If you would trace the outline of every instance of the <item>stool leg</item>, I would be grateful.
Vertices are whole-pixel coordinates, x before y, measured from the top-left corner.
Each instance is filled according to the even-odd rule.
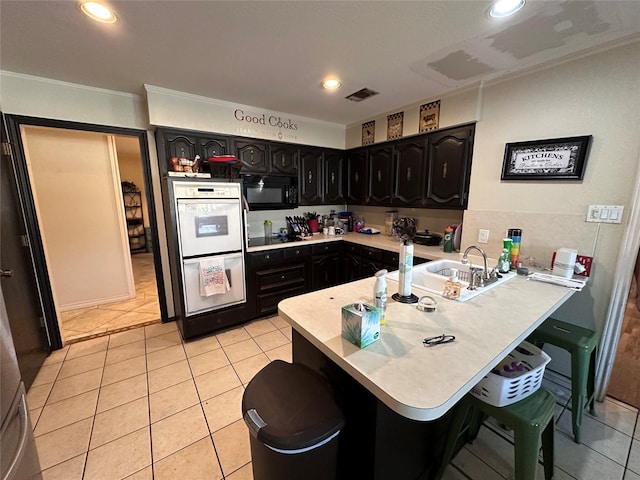
[[[540,434],[533,429],[520,428],[517,432],[514,430],[515,471],[515,480],[535,480],[538,461],[538,455],[540,447]]]
[[[543,460],[545,480],[552,480],[554,473],[554,444],[555,424],[554,417],[552,417],[542,434],[542,440]]]
[[[590,363],[588,380],[587,385],[587,398],[589,399],[589,403],[590,413],[595,414],[595,372],[598,349],[596,345],[590,356]]]
[[[581,428],[585,402],[587,398],[587,386],[589,374],[590,354],[583,349],[580,349],[571,353],[572,365],[572,426],[575,443],[580,443],[581,439],[580,429]]]
[[[440,480],[442,477],[453,456],[456,445],[461,431],[467,417],[470,406],[470,404],[463,399],[455,408],[447,437],[445,449],[442,458],[440,466],[435,476],[435,480]]]

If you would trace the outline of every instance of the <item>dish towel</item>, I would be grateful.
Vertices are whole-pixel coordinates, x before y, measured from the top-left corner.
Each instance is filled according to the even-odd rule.
[[[230,290],[230,287],[226,272],[223,258],[217,258],[213,259],[205,260],[199,262],[200,284],[200,295],[206,297],[219,294],[223,294]]]

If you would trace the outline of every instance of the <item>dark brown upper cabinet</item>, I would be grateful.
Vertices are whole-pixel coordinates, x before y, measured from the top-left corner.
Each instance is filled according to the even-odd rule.
[[[168,157],[186,158],[190,160],[194,160],[197,153],[198,155],[197,141],[196,137],[181,134],[169,133],[166,138]]]
[[[203,161],[205,161],[211,157],[225,155],[228,153],[229,149],[228,142],[226,137],[206,137],[199,139],[200,145],[200,150]]]
[[[323,204],[340,204],[344,203],[343,185],[344,157],[344,152],[339,150],[324,150],[322,163],[323,167]]]
[[[367,200],[367,204],[374,205],[390,205],[393,194],[393,175],[394,169],[392,153],[393,149],[392,145],[385,144],[379,146],[371,147],[369,151],[369,172],[368,170],[369,186]]]
[[[368,185],[367,181],[368,153],[368,148],[358,148],[347,152],[346,165],[346,169],[345,190],[347,203],[358,205],[364,205],[366,200]]]
[[[291,175],[297,175],[298,163],[299,150],[297,146],[285,144],[269,144],[269,166],[270,172],[274,174]]]
[[[267,173],[267,147],[266,143],[251,141],[249,141],[234,139],[234,149],[236,157],[242,161],[242,173]]]
[[[425,200],[425,206],[448,208],[466,208],[468,199],[468,192],[470,177],[475,125],[468,125],[433,133],[428,136],[428,169]]]
[[[299,185],[299,205],[311,205],[322,204],[322,169],[323,149],[311,147],[300,149],[300,162]]]
[[[394,144],[395,176],[394,193],[392,201],[392,205],[422,207],[424,178],[426,169],[426,141],[424,137],[416,137],[418,138],[399,141]]]

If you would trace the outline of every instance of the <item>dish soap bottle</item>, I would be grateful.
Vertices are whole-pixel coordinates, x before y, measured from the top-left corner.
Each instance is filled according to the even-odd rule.
[[[504,248],[499,258],[498,263],[498,269],[500,273],[509,273],[510,269],[511,269],[510,254],[508,249]]]
[[[389,272],[385,269],[377,271],[375,275],[375,280],[373,296],[374,302],[375,307],[380,311],[380,324],[384,324],[386,321],[387,288],[386,281],[386,274]]]
[[[443,293],[443,297],[450,299],[456,299],[460,297],[461,289],[461,284],[458,278],[458,269],[451,269],[449,279],[445,283]]]

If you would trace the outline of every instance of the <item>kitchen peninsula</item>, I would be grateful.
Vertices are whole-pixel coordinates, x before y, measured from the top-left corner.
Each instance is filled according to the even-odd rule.
[[[389,299],[386,324],[381,326],[380,339],[362,350],[341,337],[341,307],[361,299],[370,301],[374,279],[369,278],[287,299],[279,303],[279,315],[291,324],[293,331],[293,361],[306,364],[326,375],[335,387],[348,421],[340,442],[339,478],[403,479],[430,478],[437,465],[443,436],[448,428],[448,411],[488,372],[573,294],[573,290],[528,280],[519,276],[467,302],[450,301],[437,296],[437,309],[433,312],[420,312],[415,306],[394,302],[390,297],[397,289],[397,282],[388,281]],[[444,334],[455,335],[455,342],[429,347],[422,344],[423,338]]]

